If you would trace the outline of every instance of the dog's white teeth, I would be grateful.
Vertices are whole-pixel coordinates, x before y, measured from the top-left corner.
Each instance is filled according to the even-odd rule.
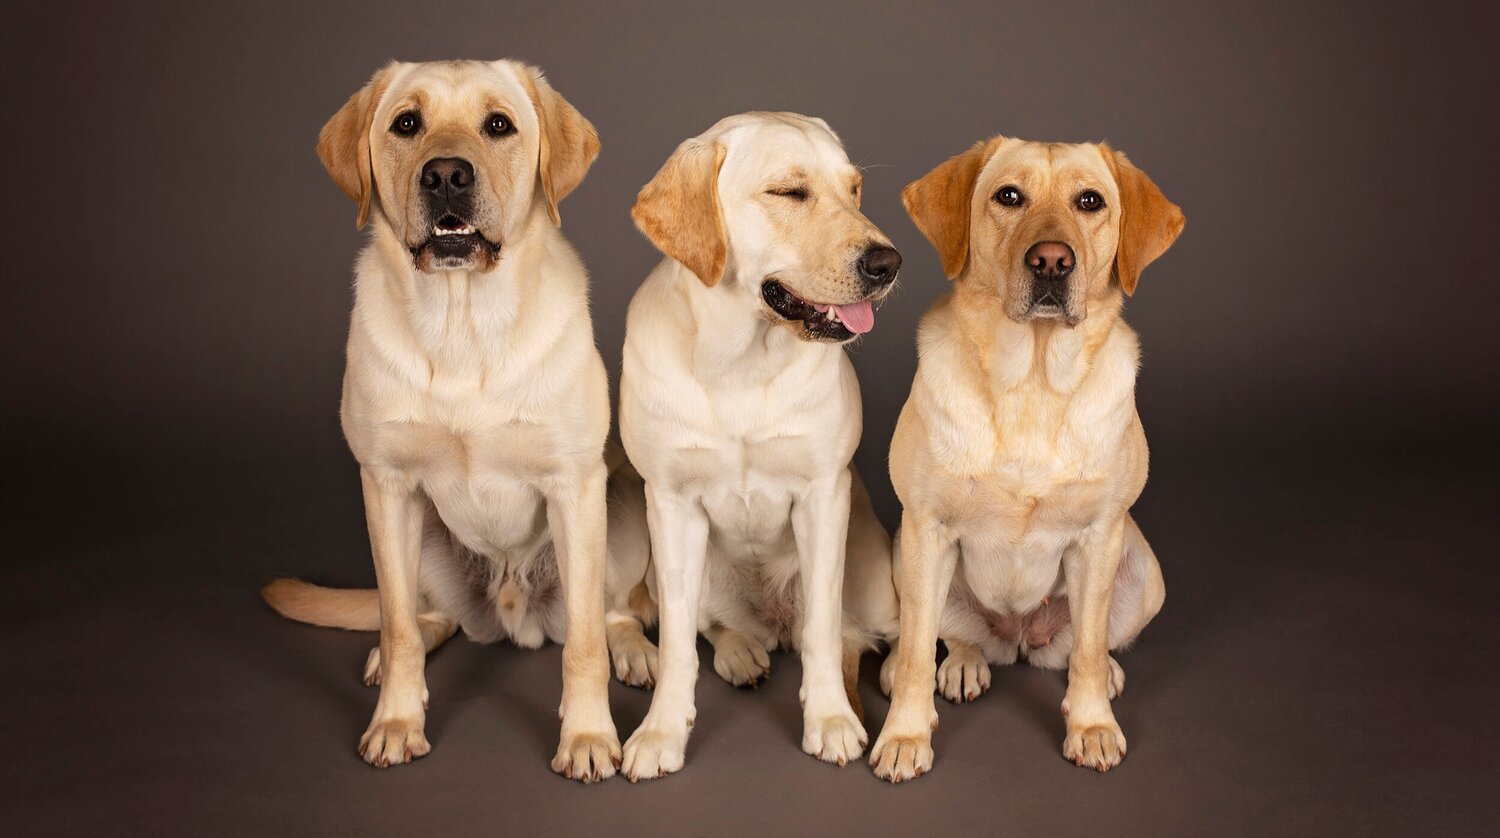
[[[828,320],[835,323],[840,322],[836,309],[834,307],[830,306],[825,315]]]
[[[469,235],[475,233],[475,228],[467,225],[460,228],[452,228],[434,227],[432,233],[436,236],[461,235]]]

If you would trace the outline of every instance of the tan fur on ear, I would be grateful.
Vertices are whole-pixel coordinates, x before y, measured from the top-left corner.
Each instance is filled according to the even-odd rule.
[[[657,248],[686,266],[710,287],[720,282],[726,266],[728,245],[719,204],[717,178],[727,150],[719,141],[709,144],[693,139],[681,144],[656,175],[640,192],[631,212],[637,226]]]
[[[1171,202],[1145,173],[1130,162],[1124,153],[1101,144],[1101,150],[1116,179],[1120,194],[1120,231],[1116,254],[1115,273],[1125,294],[1130,296],[1137,286],[1141,272],[1171,246],[1185,226],[1185,217],[1180,208]]]
[[[358,206],[356,225],[361,230],[368,222],[374,190],[373,172],[369,136],[374,112],[397,66],[393,63],[378,71],[366,85],[352,96],[346,103],[321,129],[317,146],[318,156],[334,181]]]
[[[1005,138],[997,136],[988,140],[979,142],[966,151],[949,159],[918,180],[907,185],[902,193],[903,204],[918,228],[937,250],[946,276],[950,279],[957,278],[967,262],[970,236],[970,210],[976,177]]]
[[[539,176],[548,205],[549,214],[555,225],[561,225],[558,204],[580,184],[600,151],[600,142],[594,126],[549,84],[538,68],[525,66],[522,73],[522,80],[535,106],[541,124]]]

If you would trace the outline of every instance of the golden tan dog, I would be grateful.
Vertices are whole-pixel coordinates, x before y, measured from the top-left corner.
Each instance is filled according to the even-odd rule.
[[[1106,145],[1037,143],[997,137],[949,160],[904,190],[906,209],[937,250],[954,288],[925,314],[919,330],[919,368],[891,445],[891,476],[904,510],[896,550],[901,636],[881,675],[893,705],[870,757],[877,775],[896,782],[922,775],[932,764],[931,732],[937,725],[933,683],[953,700],[974,698],[989,684],[989,663],[1010,663],[1023,653],[1035,665],[1069,668],[1063,755],[1079,764],[1103,771],[1119,763],[1127,747],[1109,701],[1123,686],[1123,672],[1108,653],[1132,640],[1160,608],[1165,595],[1159,565],[1128,512],[1147,480],[1147,447],[1133,397],[1138,355],[1137,337],[1119,316],[1124,296],[1133,292],[1143,269],[1167,250],[1184,226],[1184,216],[1140,169]],[[950,653],[940,674],[935,667],[935,642],[941,637]]]
[[[324,127],[317,150],[334,181],[358,204],[358,224],[372,223],[373,234],[358,263],[341,412],[343,429],[359,465],[379,591],[333,591],[288,579],[275,582],[264,592],[269,603],[288,617],[324,625],[380,632],[380,645],[368,658],[366,682],[380,684],[380,697],[359,751],[376,767],[402,763],[426,754],[424,655],[460,628],[477,641],[509,639],[526,648],[565,640],[561,742],[551,766],[564,775],[589,782],[614,774],[622,752],[607,704],[608,662],[604,627],[605,485],[604,444],[609,425],[607,379],[591,330],[585,268],[559,231],[558,203],[580,183],[600,148],[593,127],[531,67],[513,61],[392,64],[378,72]]]

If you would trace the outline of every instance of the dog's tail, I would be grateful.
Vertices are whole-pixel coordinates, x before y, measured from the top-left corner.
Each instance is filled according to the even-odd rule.
[[[271,607],[283,616],[296,621],[327,627],[361,631],[378,631],[380,627],[380,609],[378,593],[375,589],[341,589],[324,587],[292,578],[281,578],[273,581],[262,589],[262,596]]]

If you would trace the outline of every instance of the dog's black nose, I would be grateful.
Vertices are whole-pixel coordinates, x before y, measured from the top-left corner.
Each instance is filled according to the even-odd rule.
[[[887,285],[895,280],[902,262],[902,257],[894,248],[882,245],[872,245],[858,258],[857,267],[861,278],[870,285],[877,286]]]
[[[1033,274],[1040,278],[1060,279],[1066,277],[1075,266],[1075,252],[1066,244],[1059,242],[1041,242],[1033,245],[1025,254],[1025,263]]]
[[[457,195],[466,192],[473,186],[475,179],[473,166],[469,161],[459,158],[448,158],[430,159],[423,167],[420,181],[423,191],[440,195]]]

